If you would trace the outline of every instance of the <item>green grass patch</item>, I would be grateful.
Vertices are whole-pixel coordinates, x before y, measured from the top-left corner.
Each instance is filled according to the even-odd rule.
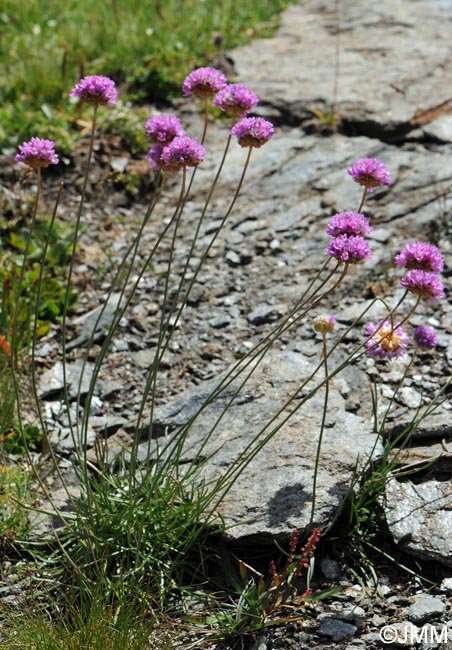
[[[102,0],[96,3],[87,0],[46,2],[42,0],[4,0],[0,17],[0,32],[3,54],[3,63],[0,81],[0,146],[9,146],[32,135],[57,139],[60,153],[65,143],[69,147],[68,137],[56,137],[65,119],[74,117],[74,108],[68,103],[68,93],[81,76],[88,74],[110,75],[134,100],[161,101],[180,92],[180,84],[190,69],[213,60],[218,53],[257,37],[269,36],[277,25],[279,13],[288,5],[287,0],[227,0],[220,2],[213,0],[171,0],[148,2],[133,0]],[[49,132],[50,116],[54,129]]]

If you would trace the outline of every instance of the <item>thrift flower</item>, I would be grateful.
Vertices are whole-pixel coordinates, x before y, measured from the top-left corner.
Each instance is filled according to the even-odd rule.
[[[94,105],[113,105],[117,103],[118,95],[114,82],[109,77],[97,75],[83,77],[71,91],[70,96],[79,98],[82,101]]]
[[[250,117],[242,119],[234,125],[230,132],[232,135],[237,137],[240,146],[245,147],[252,147],[259,148],[269,140],[273,136],[274,128],[272,123],[260,117]]]
[[[315,331],[325,334],[331,332],[335,326],[336,318],[335,316],[322,315],[314,318],[313,321],[313,327]]]
[[[347,169],[348,174],[352,177],[355,182],[364,187],[371,193],[376,188],[382,186],[391,184],[391,177],[385,165],[377,159],[369,158],[366,158],[355,161],[351,167]]]
[[[423,298],[434,301],[438,298],[443,298],[445,294],[443,285],[437,274],[416,269],[414,269],[409,271],[401,281],[401,285],[411,292]]]
[[[444,267],[444,261],[442,256],[437,247],[429,243],[413,241],[408,243],[405,247],[399,254],[395,256],[394,261],[396,265],[404,267],[409,270],[416,269],[431,272],[441,272]]]
[[[213,96],[227,85],[227,80],[225,75],[220,71],[211,67],[201,67],[190,73],[185,79],[182,85],[182,90],[185,97],[192,94],[201,98],[207,98]]]
[[[146,157],[148,161],[150,166],[154,171],[160,171],[163,167],[163,163],[161,159],[161,155],[163,151],[164,146],[161,144],[155,144],[149,151]]]
[[[15,161],[24,163],[33,168],[40,168],[47,167],[51,164],[58,164],[59,159],[54,149],[55,143],[51,140],[34,137],[29,141],[18,146],[19,154],[16,154]]]
[[[409,341],[409,337],[397,323],[394,327],[389,321],[380,321],[376,326],[369,322],[365,329],[365,333],[367,337],[371,337],[367,342],[367,350],[370,357],[382,359],[391,359],[405,355],[405,349]]]
[[[434,349],[438,342],[436,333],[433,327],[422,325],[417,327],[413,331],[413,337],[416,343],[420,348],[425,349]]]
[[[194,167],[200,164],[204,159],[206,152],[205,148],[194,138],[190,138],[184,135],[178,136],[170,143],[164,147],[161,156],[161,160],[163,164],[163,169],[172,172],[176,172],[187,167]]]
[[[348,236],[344,234],[332,239],[326,250],[326,254],[342,262],[350,264],[355,264],[371,258],[372,254],[368,243],[362,236]]]
[[[217,93],[213,102],[213,105],[218,107],[223,111],[235,117],[244,116],[254,108],[258,103],[260,98],[246,86],[242,84],[229,84]]]
[[[184,135],[184,131],[181,122],[177,117],[169,115],[156,115],[145,122],[145,130],[147,135],[151,140],[153,142],[164,145],[170,143],[176,136]]]
[[[334,214],[325,232],[332,237],[337,237],[341,235],[359,236],[363,237],[369,234],[372,229],[368,220],[361,213],[345,212]]]

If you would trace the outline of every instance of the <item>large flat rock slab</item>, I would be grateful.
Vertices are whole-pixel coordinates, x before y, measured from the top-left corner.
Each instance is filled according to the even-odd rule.
[[[339,116],[353,122],[367,122],[367,127],[388,132],[412,128],[434,119],[451,109],[450,64],[451,53],[452,3],[441,0],[383,0],[377,3],[370,0],[341,0],[337,15],[334,2],[326,3],[321,0],[308,0],[287,9],[283,14],[280,28],[275,38],[258,41],[233,51],[232,58],[240,79],[246,79],[266,104],[275,107],[283,116],[302,119],[317,109],[327,112],[334,105]]]
[[[415,484],[411,482],[400,482],[393,478],[386,485],[386,515],[389,528],[395,540],[406,551],[425,560],[435,560],[452,567],[452,494],[450,481],[428,480],[419,484]],[[449,458],[449,472],[451,464]]]
[[[251,459],[225,494],[219,508],[232,538],[261,543],[275,538],[286,539],[294,529],[309,526],[313,496],[313,477],[323,409],[324,387],[299,407],[303,399],[322,379],[322,369],[285,408],[285,404],[317,366],[300,353],[269,353],[255,370],[238,395],[234,396],[244,376],[237,379],[193,420],[189,428],[181,459],[186,463],[193,461],[199,453],[204,460],[201,472],[202,480],[207,482],[219,479],[229,470],[236,470],[239,457]],[[323,530],[330,525],[349,486],[356,464],[378,455],[380,448],[369,419],[347,411],[345,397],[350,389],[347,380],[339,376],[331,380],[329,403],[320,457],[314,523]],[[218,384],[216,379],[180,396],[168,407],[156,414],[153,433],[168,431],[177,437],[179,429],[189,422]],[[364,373],[350,368],[355,383],[364,382]],[[149,453],[147,442],[141,444],[140,455],[143,461]],[[253,458],[255,442],[269,439]]]

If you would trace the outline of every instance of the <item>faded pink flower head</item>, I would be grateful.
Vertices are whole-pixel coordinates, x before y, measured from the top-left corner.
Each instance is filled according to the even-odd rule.
[[[373,230],[367,218],[360,213],[346,212],[342,212],[334,215],[331,219],[325,232],[327,234],[333,237],[336,237],[340,235],[359,236],[363,237],[369,234]]]
[[[24,163],[33,168],[40,168],[47,167],[51,164],[58,164],[59,160],[58,156],[54,151],[55,143],[51,140],[34,137],[29,141],[18,146],[19,153],[15,157],[15,161]]]
[[[216,106],[226,113],[235,117],[244,116],[254,108],[258,104],[259,100],[258,96],[246,86],[242,84],[229,84],[217,93],[212,105]]]
[[[164,145],[170,143],[176,136],[184,135],[184,131],[180,121],[176,116],[160,114],[162,115],[156,115],[145,122],[145,130],[147,135],[151,140],[153,142]]]
[[[405,349],[409,341],[409,337],[399,324],[393,325],[388,321],[380,321],[376,326],[370,323],[366,326],[365,331],[366,336],[370,337],[366,344],[369,356],[381,359],[391,359],[403,356],[406,350]]]
[[[331,332],[334,328],[336,321],[336,317],[334,316],[321,315],[314,318],[313,321],[313,327],[315,331],[325,334]]]
[[[155,171],[160,171],[163,167],[163,163],[161,159],[161,155],[163,151],[164,146],[160,144],[156,144],[152,147],[151,147],[146,157],[148,161],[151,168]]]
[[[409,291],[414,294],[431,301],[435,301],[439,298],[443,298],[445,294],[443,285],[439,277],[436,273],[428,272],[418,269],[414,269],[409,271],[401,281],[401,285]]]
[[[213,96],[227,85],[227,77],[220,71],[211,67],[200,67],[189,74],[185,79],[182,85],[182,90],[185,97],[192,94],[201,98],[207,98]]]
[[[436,333],[433,327],[422,325],[417,327],[413,331],[413,336],[414,340],[418,347],[422,349],[433,349],[437,346],[438,342]]]
[[[252,147],[259,148],[269,140],[273,136],[274,128],[272,123],[260,117],[246,117],[237,122],[230,131],[231,135],[236,136],[241,147]]]
[[[362,236],[349,236],[344,234],[332,239],[326,250],[326,254],[342,262],[350,264],[356,264],[372,257],[372,253],[368,243]]]
[[[408,243],[400,253],[395,256],[394,263],[398,266],[402,266],[409,270],[416,269],[425,271],[438,273],[442,271],[444,267],[444,261],[442,256],[437,247],[429,243],[413,241]]]
[[[362,186],[366,187],[369,192],[371,192],[376,188],[382,186],[390,185],[391,181],[390,175],[385,165],[377,159],[369,158],[356,160],[351,167],[347,169],[347,173],[352,177],[355,182]]]
[[[116,105],[118,96],[114,81],[108,77],[99,75],[93,75],[82,78],[71,91],[70,96],[75,97],[86,103],[94,105]]]
[[[194,167],[200,164],[204,159],[206,152],[205,148],[194,138],[190,138],[184,135],[178,136],[171,142],[164,147],[161,155],[162,169],[172,172],[176,172],[188,167]]]

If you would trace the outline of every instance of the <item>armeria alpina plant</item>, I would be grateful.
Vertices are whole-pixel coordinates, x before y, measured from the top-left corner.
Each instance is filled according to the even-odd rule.
[[[86,169],[75,224],[76,235],[69,262],[61,336],[65,405],[82,495],[76,500],[66,484],[50,442],[47,447],[73,509],[68,514],[55,507],[65,526],[44,539],[53,553],[43,561],[58,574],[75,612],[82,602],[88,610],[102,600],[119,609],[132,600],[145,612],[168,601],[168,594],[181,593],[181,585],[203,565],[203,550],[209,537],[225,530],[217,510],[246,466],[282,428],[318,391],[323,391],[323,410],[319,432],[307,530],[308,542],[299,556],[294,555],[299,535],[292,539],[287,566],[280,572],[273,566],[268,584],[254,581],[242,593],[236,604],[238,629],[258,627],[268,623],[268,617],[287,603],[303,603],[308,593],[298,593],[293,585],[299,571],[307,568],[318,540],[316,502],[322,444],[325,434],[331,382],[347,365],[368,354],[380,363],[406,355],[410,339],[404,329],[423,298],[430,302],[445,295],[438,273],[443,269],[441,253],[429,244],[411,243],[396,257],[395,265],[408,271],[400,283],[407,291],[392,309],[384,299],[375,299],[384,312],[376,325],[368,323],[360,343],[347,351],[345,360],[335,364],[333,355],[368,309],[341,335],[336,335],[334,316],[314,316],[353,271],[373,256],[367,237],[373,228],[363,212],[367,193],[390,184],[389,173],[381,161],[366,158],[355,162],[347,172],[364,190],[357,213],[343,210],[332,217],[325,234],[331,238],[317,272],[286,316],[223,375],[210,395],[184,425],[155,439],[155,415],[161,366],[196,282],[223,227],[228,220],[242,190],[254,150],[266,145],[274,134],[274,126],[265,119],[248,115],[258,104],[259,98],[243,84],[227,84],[223,74],[206,67],[187,76],[182,91],[217,107],[231,117],[224,150],[193,229],[188,250],[179,260],[179,236],[197,169],[210,154],[204,143],[209,114],[206,108],[201,142],[187,134],[176,116],[159,115],[149,118],[144,128],[152,144],[147,157],[151,169],[157,172],[155,193],[117,268],[112,270],[112,278],[84,352],[76,400],[69,395],[67,370],[68,322],[76,244],[82,218],[94,149],[98,109],[116,104],[118,92],[112,79],[97,75],[81,79],[70,95],[93,108]],[[141,392],[133,438],[113,468],[102,462],[102,440],[97,441],[99,452],[96,463],[88,453],[90,420],[96,387],[123,318],[127,316],[141,282],[156,256],[165,251],[161,283],[159,324],[152,356]],[[279,403],[248,444],[218,478],[206,483],[202,471],[208,446],[266,354],[284,333],[311,319],[322,339],[318,361],[310,375]],[[229,203],[219,216],[216,231],[201,238],[201,229],[209,212],[218,210],[214,198],[233,136],[245,151],[243,165]],[[179,182],[179,194],[152,247],[144,252],[140,247],[142,236],[165,189],[166,178]],[[227,395],[226,403],[189,463],[185,459],[190,429],[219,395]],[[19,155],[41,175],[41,169],[56,162],[53,143],[24,143]],[[101,343],[97,346],[87,391],[82,381],[93,352],[95,335],[106,309],[114,304],[113,317]],[[417,348],[433,348],[434,332],[424,328],[413,333]],[[34,379],[34,393],[42,427],[46,435],[46,423],[42,413]],[[143,462],[138,447],[146,432],[148,449]],[[413,293],[416,301],[402,315],[399,311]],[[52,496],[42,481],[42,488],[52,503]],[[42,185],[39,179],[35,213]]]

